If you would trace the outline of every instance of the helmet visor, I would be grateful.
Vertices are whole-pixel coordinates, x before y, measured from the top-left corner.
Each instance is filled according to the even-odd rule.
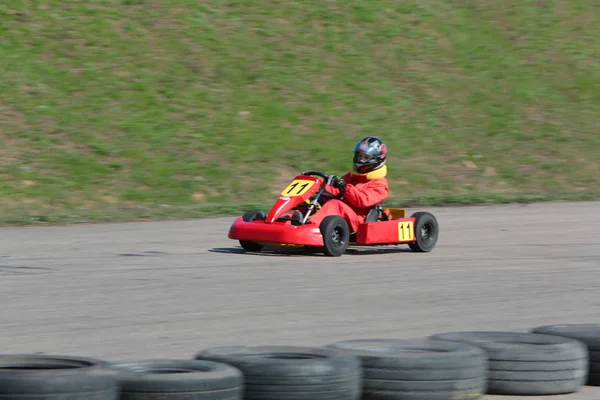
[[[357,152],[355,153],[354,162],[362,163],[365,163],[374,158],[374,156],[361,152]]]

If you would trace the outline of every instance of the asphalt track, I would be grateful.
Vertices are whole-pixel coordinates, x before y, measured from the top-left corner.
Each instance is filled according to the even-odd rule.
[[[92,356],[105,359],[142,358],[188,358],[201,349],[218,345],[247,344],[323,345],[335,341],[354,338],[419,337],[452,330],[497,330],[526,331],[538,325],[561,323],[599,323],[600,292],[598,286],[600,259],[600,203],[585,202],[430,209],[440,221],[441,233],[437,248],[427,255],[408,252],[406,246],[358,249],[338,258],[292,253],[243,254],[236,242],[225,237],[233,217],[198,220],[117,224],[0,228],[0,303],[3,309],[0,342],[1,353],[42,353]],[[584,400],[600,399],[600,389],[586,387],[579,393],[552,398]],[[522,397],[484,396],[488,399],[516,399]]]

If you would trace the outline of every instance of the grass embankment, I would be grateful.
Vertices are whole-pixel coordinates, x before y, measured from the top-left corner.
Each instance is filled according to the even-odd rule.
[[[520,0],[471,1],[413,0],[275,1],[107,0],[83,1],[68,0],[4,0],[0,6],[0,222],[59,220],[125,219],[148,216],[192,216],[240,209],[246,203],[270,204],[296,172],[311,168],[342,175],[349,168],[352,144],[365,134],[379,135],[390,145],[389,176],[393,192],[388,204],[432,204],[436,202],[573,198],[593,198],[600,193],[600,34],[600,9],[595,0],[546,1]]]

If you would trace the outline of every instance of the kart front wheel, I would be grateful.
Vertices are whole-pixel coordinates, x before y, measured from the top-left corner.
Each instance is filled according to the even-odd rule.
[[[337,257],[342,255],[347,249],[349,241],[349,228],[346,222],[342,217],[333,215],[335,216],[328,216],[324,218],[319,227],[322,235],[324,244],[323,251],[325,255]]]
[[[410,216],[415,218],[414,233],[415,233],[416,241],[408,244],[411,250],[417,252],[429,252],[434,248],[437,242],[439,229],[437,219],[431,214],[427,212],[417,212]]]
[[[252,210],[246,212],[242,217],[243,221],[248,222],[255,220],[262,220],[266,219],[266,215],[263,211]],[[247,251],[254,252],[259,252],[265,247],[258,243],[252,241],[246,240],[239,240],[241,247]]]

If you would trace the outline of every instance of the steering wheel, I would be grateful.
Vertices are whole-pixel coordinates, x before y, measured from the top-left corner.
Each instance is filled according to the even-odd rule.
[[[304,171],[306,172],[301,172],[301,175],[309,175],[318,176],[324,178],[328,182],[331,176],[319,171]]]
[[[340,197],[332,194],[333,193],[328,192],[324,189],[326,184],[331,184],[331,180],[333,176],[334,175],[329,175],[319,171],[305,171],[300,173],[303,175],[307,175],[318,176],[324,179],[325,180],[323,183],[322,187],[322,191],[319,197],[323,197],[331,199],[337,198]]]

